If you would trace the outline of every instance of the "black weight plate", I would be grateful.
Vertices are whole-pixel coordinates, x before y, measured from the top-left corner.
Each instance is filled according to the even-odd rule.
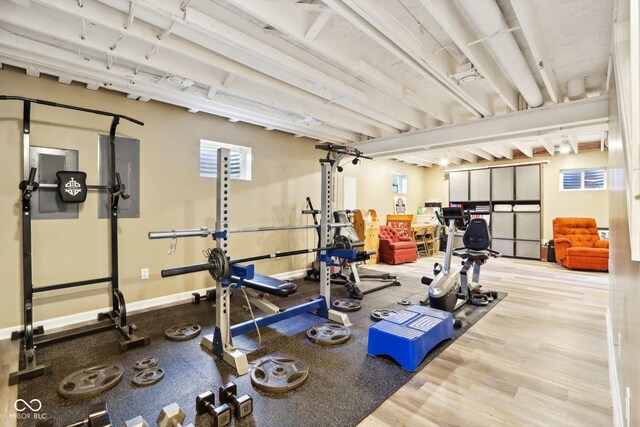
[[[189,324],[183,324],[174,326],[165,330],[165,337],[170,340],[177,341],[184,341],[192,339],[196,337],[200,334],[201,330],[200,325],[193,323]]]
[[[64,398],[72,400],[93,397],[113,387],[121,381],[124,370],[122,365],[99,365],[93,367],[85,368],[74,372],[63,379],[60,383],[58,389],[58,394]]]
[[[303,384],[308,379],[309,370],[301,360],[294,357],[285,356],[275,357],[270,356],[257,360],[250,374],[252,383],[254,387],[261,391],[269,393],[283,393],[295,389]]]
[[[343,343],[347,341],[351,335],[351,332],[349,328],[345,326],[337,324],[319,324],[321,325],[316,325],[309,329],[306,334],[309,340],[317,344],[325,346],[335,345]]]
[[[332,302],[332,308],[333,308],[339,311],[346,312],[352,312],[357,311],[361,309],[361,302],[353,299],[341,298],[342,299],[337,299]]]
[[[138,361],[134,363],[134,369],[138,371],[142,371],[149,368],[157,366],[159,361],[158,358],[154,357],[148,357]]]
[[[154,367],[138,373],[132,379],[132,384],[136,386],[143,387],[152,385],[157,383],[162,380],[165,374],[163,369],[156,367]]]
[[[376,309],[372,311],[371,316],[375,321],[383,320],[388,318],[397,313],[397,311],[388,309]]]

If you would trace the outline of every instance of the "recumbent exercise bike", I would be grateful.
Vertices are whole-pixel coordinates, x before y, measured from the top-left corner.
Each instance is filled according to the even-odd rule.
[[[429,286],[427,299],[420,303],[436,309],[452,312],[468,302],[475,305],[486,305],[497,297],[497,291],[483,291],[479,283],[481,266],[491,257],[496,258],[502,255],[498,252],[489,248],[491,244],[491,238],[486,221],[481,218],[470,219],[469,213],[458,207],[443,208],[443,215],[436,213],[441,224],[449,227],[445,257],[443,266],[438,263],[434,264],[434,278],[422,277],[422,283]],[[453,249],[453,241],[457,230],[466,228],[463,237],[464,246]],[[462,258],[462,268],[451,268],[452,255]],[[472,280],[468,281],[468,271],[472,268]],[[460,325],[460,321],[456,321],[456,326]]]

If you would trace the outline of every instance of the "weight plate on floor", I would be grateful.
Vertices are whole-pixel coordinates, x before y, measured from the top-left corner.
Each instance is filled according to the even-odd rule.
[[[317,344],[325,346],[335,345],[343,343],[347,341],[351,335],[351,332],[349,328],[338,324],[319,324],[321,325],[316,325],[309,329],[306,334],[309,340]]]
[[[165,374],[163,369],[156,367],[152,367],[135,375],[132,379],[132,384],[136,386],[143,387],[152,385],[157,383],[162,380]]]
[[[201,326],[192,322],[191,324],[183,324],[174,326],[165,330],[165,337],[170,340],[177,341],[184,341],[192,339],[196,337],[200,334],[201,330]]]
[[[388,309],[376,309],[372,311],[371,316],[375,321],[384,320],[397,313],[397,311]]]
[[[405,306],[409,306],[413,304],[412,303],[410,300],[404,299],[402,299],[397,301],[397,304]]]
[[[159,361],[158,358],[154,357],[148,357],[138,361],[134,363],[134,369],[138,371],[142,371],[149,368],[157,366]]]
[[[74,372],[63,379],[60,383],[58,389],[58,393],[64,398],[72,400],[93,397],[113,387],[121,381],[124,370],[122,365],[99,365],[93,367],[85,368]]]
[[[340,298],[342,299],[337,299],[332,302],[332,308],[333,308],[339,311],[346,312],[353,312],[361,309],[361,305],[360,301],[344,298]]]
[[[283,393],[295,389],[303,384],[308,378],[309,371],[305,364],[299,359],[287,356],[279,357],[266,357],[255,362],[255,366],[251,371],[251,381],[254,387],[264,392],[273,393]]]

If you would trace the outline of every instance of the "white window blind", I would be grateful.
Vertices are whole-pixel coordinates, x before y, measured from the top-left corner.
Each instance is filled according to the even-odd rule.
[[[217,176],[217,150],[220,148],[226,148],[230,149],[230,173],[232,179],[251,180],[251,148],[247,147],[229,144],[206,140],[200,140],[200,176],[214,178]]]
[[[595,168],[591,169],[581,169],[565,170],[561,171],[560,190],[564,191],[577,190],[601,190],[606,189],[606,168]]]

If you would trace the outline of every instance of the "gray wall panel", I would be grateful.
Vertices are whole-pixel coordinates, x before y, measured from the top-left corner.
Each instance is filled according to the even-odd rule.
[[[449,193],[451,202],[462,201],[469,201],[469,171],[463,171],[461,172],[449,172]]]
[[[492,238],[505,239],[514,239],[514,214],[510,212],[493,212],[492,215],[491,226],[491,230]]]
[[[490,199],[491,184],[490,179],[491,173],[490,169],[481,169],[479,170],[474,170],[470,171],[469,179],[470,191],[469,200],[474,201],[489,201]]]
[[[504,168],[497,168],[491,169],[491,182],[492,188],[491,190],[492,200],[504,201],[506,200],[514,200],[514,167],[506,167]]]
[[[516,232],[515,239],[535,240],[540,240],[541,236],[540,229],[540,213],[522,212],[515,214]]]
[[[529,166],[520,166],[515,168],[516,192],[516,200],[540,200],[540,165],[531,165]]]

